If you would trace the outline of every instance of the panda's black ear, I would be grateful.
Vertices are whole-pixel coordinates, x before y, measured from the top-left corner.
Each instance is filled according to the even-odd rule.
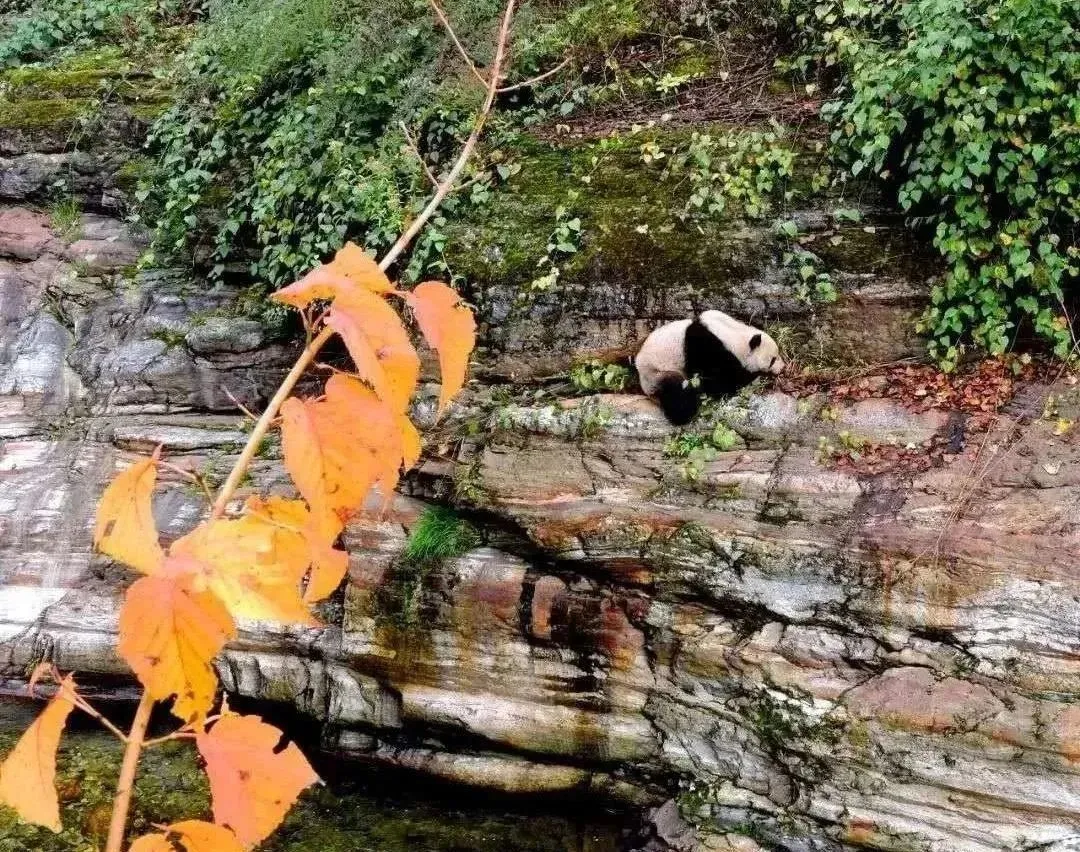
[[[755,333],[750,339],[749,343],[749,347],[750,351],[753,351],[760,346],[762,341],[762,337],[761,333]]]

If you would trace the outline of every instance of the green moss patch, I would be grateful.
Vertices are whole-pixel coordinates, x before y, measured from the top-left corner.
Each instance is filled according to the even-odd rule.
[[[97,100],[85,99],[45,99],[22,101],[0,101],[0,129],[26,130],[75,128],[79,120],[94,113],[98,105]]]

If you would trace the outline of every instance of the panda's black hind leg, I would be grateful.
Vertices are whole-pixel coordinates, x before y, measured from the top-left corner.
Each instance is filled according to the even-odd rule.
[[[682,426],[690,422],[697,415],[700,405],[699,392],[695,389],[687,386],[682,376],[672,374],[662,379],[656,393],[656,397],[666,417],[672,424]]]

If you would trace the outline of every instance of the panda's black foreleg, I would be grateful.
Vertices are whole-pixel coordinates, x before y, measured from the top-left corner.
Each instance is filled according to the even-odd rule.
[[[694,419],[698,412],[700,405],[699,390],[688,386],[686,382],[681,376],[672,374],[663,378],[660,383],[656,393],[656,398],[668,420],[675,425],[685,425]]]

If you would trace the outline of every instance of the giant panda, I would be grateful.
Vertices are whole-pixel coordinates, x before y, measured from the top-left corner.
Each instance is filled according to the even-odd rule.
[[[647,338],[634,359],[642,389],[646,395],[658,401],[666,416],[673,424],[684,425],[695,417],[699,409],[701,392],[716,397],[729,396],[751,382],[758,373],[779,374],[785,366],[775,341],[764,331],[743,323],[718,310],[707,310],[692,319],[670,322],[654,330]]]

